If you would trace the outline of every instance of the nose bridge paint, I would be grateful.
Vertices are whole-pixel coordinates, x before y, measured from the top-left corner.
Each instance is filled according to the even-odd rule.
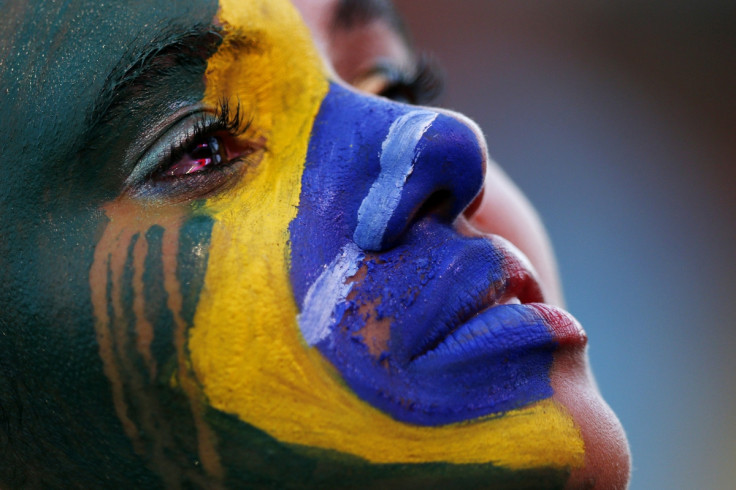
[[[369,190],[358,211],[358,223],[353,236],[354,243],[366,250],[379,250],[388,224],[400,201],[404,184],[412,172],[419,153],[417,145],[438,114],[423,110],[416,110],[404,114],[393,122],[383,143],[380,158],[380,174]]]

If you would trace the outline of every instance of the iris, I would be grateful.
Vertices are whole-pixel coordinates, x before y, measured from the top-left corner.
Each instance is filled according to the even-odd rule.
[[[186,175],[202,171],[205,167],[222,164],[227,158],[225,147],[217,136],[210,136],[204,141],[195,143],[182,157],[179,161],[175,163],[165,171],[163,175],[168,176],[175,176]]]

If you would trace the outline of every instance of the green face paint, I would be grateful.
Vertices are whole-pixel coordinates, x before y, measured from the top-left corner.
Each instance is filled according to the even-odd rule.
[[[0,125],[5,135],[0,153],[6,162],[0,193],[0,252],[2,256],[0,302],[0,399],[2,403],[0,446],[0,487],[61,487],[73,484],[84,487],[103,487],[112,480],[123,486],[152,488],[171,483],[181,467],[160,456],[169,446],[186,448],[176,461],[195,470],[181,475],[180,481],[202,482],[204,472],[191,463],[198,459],[196,435],[188,399],[178,391],[157,389],[169,385],[177,364],[173,317],[163,285],[163,228],[155,218],[105,251],[99,243],[113,222],[102,206],[120,195],[133,163],[128,156],[151,127],[172,112],[171,108],[197,102],[203,98],[206,61],[220,39],[207,31],[217,11],[217,2],[180,2],[108,4],[103,8],[96,2],[40,2],[9,5],[5,10],[2,34],[0,77],[3,90]],[[179,273],[187,282],[191,298],[201,281],[202,265],[190,260]],[[95,295],[102,297],[109,328],[101,334],[93,302]],[[191,230],[181,235],[190,247],[207,238]],[[162,48],[168,50],[158,65],[144,64],[145,59]],[[125,422],[135,420],[143,436],[132,440]],[[119,367],[119,388],[111,388],[110,365]],[[99,281],[89,281],[96,255],[101,261]],[[168,413],[159,407],[178,405],[186,409]],[[132,401],[122,412],[116,397]],[[174,211],[185,220],[191,206]],[[184,429],[175,440],[171,438],[175,424]],[[146,345],[145,324],[149,330],[150,345]],[[105,360],[103,345],[111,346]]]

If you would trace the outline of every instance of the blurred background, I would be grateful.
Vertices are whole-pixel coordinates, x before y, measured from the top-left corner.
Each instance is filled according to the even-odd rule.
[[[736,487],[736,324],[736,2],[559,0],[555,2],[468,0],[396,0],[420,49],[434,53],[446,70],[447,88],[442,104],[473,117],[485,131],[492,157],[505,168],[540,211],[555,244],[570,309],[589,333],[591,362],[603,395],[622,420],[633,452],[632,489],[727,489]]]

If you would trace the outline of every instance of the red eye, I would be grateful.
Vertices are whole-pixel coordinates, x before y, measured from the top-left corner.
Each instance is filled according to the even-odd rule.
[[[210,136],[203,141],[197,142],[190,147],[177,162],[170,166],[163,174],[165,176],[178,176],[187,175],[200,172],[206,167],[217,166],[227,161],[226,156],[226,149],[220,138],[216,136]]]

